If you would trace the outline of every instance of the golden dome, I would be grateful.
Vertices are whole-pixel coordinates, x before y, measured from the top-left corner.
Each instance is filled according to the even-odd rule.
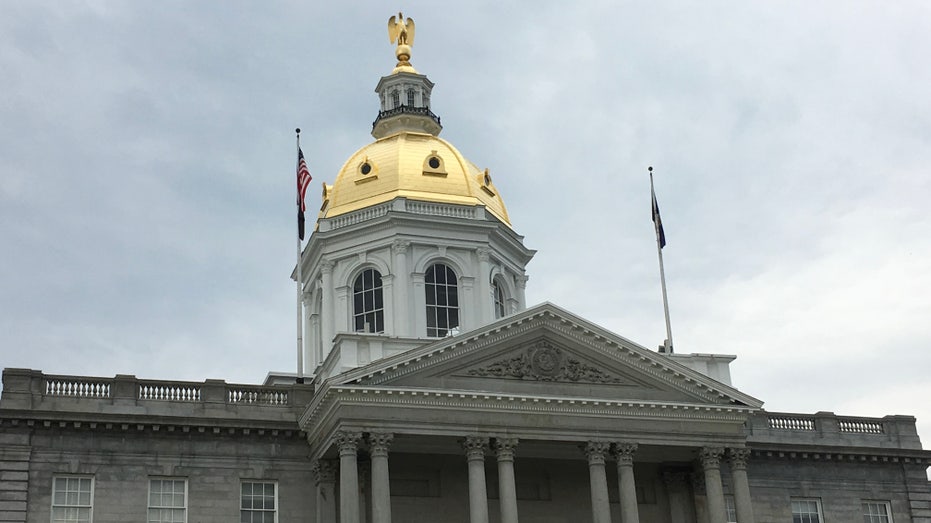
[[[389,135],[361,148],[349,158],[340,171],[333,185],[325,185],[324,199],[319,218],[329,218],[400,198],[422,201],[473,206],[483,206],[498,219],[510,226],[506,208],[486,169],[482,170],[468,160],[449,142],[430,134],[405,131]]]

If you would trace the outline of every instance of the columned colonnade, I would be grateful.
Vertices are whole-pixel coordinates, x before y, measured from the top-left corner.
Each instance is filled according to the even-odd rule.
[[[517,496],[514,469],[514,459],[519,439],[508,437],[490,439],[482,436],[466,436],[461,443],[467,461],[469,497],[470,523],[489,523],[485,468],[485,457],[489,449],[493,450],[497,460],[499,499],[502,523],[518,523]],[[361,497],[357,458],[358,445],[363,439],[363,432],[338,431],[333,441],[338,450],[339,462],[320,460],[314,466],[317,500],[317,521],[321,523],[336,523],[335,474],[339,469],[339,523],[365,523],[364,501]],[[633,465],[638,445],[632,442],[587,441],[581,448],[588,462],[593,523],[611,523],[606,465],[608,456],[615,456],[618,478],[621,523],[639,523],[638,507]],[[703,471],[709,521],[713,523],[725,523],[726,511],[720,468],[722,459],[727,459],[731,470],[738,523],[754,523],[746,467],[750,449],[742,448],[703,447],[698,454]],[[391,523],[390,481],[388,462],[388,451],[393,439],[393,434],[372,432],[366,438],[371,459],[371,523]],[[671,474],[669,499],[672,523],[683,523],[690,512],[685,506],[689,501],[684,489],[674,489],[675,479]]]

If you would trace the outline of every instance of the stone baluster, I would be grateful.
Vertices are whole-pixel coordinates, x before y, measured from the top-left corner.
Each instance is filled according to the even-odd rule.
[[[610,448],[610,444],[606,442],[590,441],[583,448],[588,461],[593,518],[593,523],[611,523],[610,510],[605,467],[605,457]]]
[[[463,448],[466,452],[468,463],[470,512],[470,523],[489,523],[488,515],[487,492],[484,461],[486,450],[488,446],[488,438],[469,436],[462,443]]]
[[[514,455],[518,442],[518,438],[496,438],[495,445],[498,466],[499,498],[502,523],[518,523],[518,516],[514,467]]]
[[[754,523],[754,519],[750,494],[748,478],[746,470],[748,460],[750,456],[750,449],[744,448],[732,448],[728,450],[728,459],[731,470],[732,476],[737,519],[739,523]]]
[[[371,461],[371,486],[372,508],[372,523],[391,523],[391,508],[388,459],[388,450],[394,435],[387,433],[369,433],[369,446]]]
[[[336,468],[334,463],[329,460],[318,460],[314,466],[313,471],[316,488],[316,521],[320,523],[336,523],[336,511],[335,486],[336,478],[335,474]]]
[[[334,435],[334,441],[338,448],[340,463],[340,523],[360,523],[359,499],[359,481],[357,465],[357,454],[358,444],[362,436],[361,432],[339,431]]]
[[[720,462],[725,450],[719,447],[703,447],[700,452],[699,456],[704,471],[707,502],[709,518],[712,523],[726,522],[726,514],[722,482],[720,472]]]
[[[635,443],[623,442],[617,442],[615,446],[614,452],[617,464],[621,518],[621,523],[639,523],[639,516],[634,473],[633,466],[633,456],[639,446]]]

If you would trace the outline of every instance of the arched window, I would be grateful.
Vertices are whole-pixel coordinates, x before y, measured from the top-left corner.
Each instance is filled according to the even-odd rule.
[[[459,322],[457,275],[453,270],[444,264],[439,263],[431,266],[427,270],[425,276],[426,307],[427,323],[427,337],[444,337],[452,330],[458,328]]]
[[[353,286],[353,301],[354,311],[353,316],[355,332],[384,333],[384,313],[382,279],[380,273],[373,269],[365,269],[356,279]]]
[[[502,285],[499,280],[495,279],[492,283],[493,295],[493,301],[494,315],[495,319],[503,318],[506,314],[506,299]]]
[[[408,89],[407,92],[407,102],[408,106],[413,107],[414,107],[415,103],[415,93],[413,89]]]
[[[393,104],[392,109],[397,108],[400,106],[400,92],[395,90],[396,91],[392,91],[392,100]]]

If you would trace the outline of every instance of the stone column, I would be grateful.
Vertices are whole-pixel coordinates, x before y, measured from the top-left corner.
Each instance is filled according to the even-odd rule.
[[[322,343],[320,364],[324,361],[329,353],[332,349],[332,344],[335,333],[335,315],[337,311],[335,307],[334,288],[332,277],[332,272],[334,267],[334,263],[330,261],[324,261],[321,265],[321,284],[323,292],[321,310],[322,320],[321,333]]]
[[[709,517],[711,523],[726,522],[726,514],[724,498],[720,472],[720,461],[724,453],[724,449],[719,447],[705,447],[701,449],[699,457],[704,471],[706,492]]]
[[[359,482],[357,464],[357,452],[358,444],[362,436],[360,432],[340,431],[335,434],[334,441],[338,448],[340,460],[340,523],[360,523],[359,499]]]
[[[369,433],[369,439],[371,462],[372,523],[391,523],[391,507],[388,460],[388,450],[394,435],[387,433]]]
[[[523,310],[526,309],[526,285],[530,277],[525,274],[522,274],[515,277],[517,288],[517,298],[519,310]]]
[[[470,523],[489,523],[488,515],[487,492],[484,463],[485,452],[488,445],[488,439],[476,436],[468,436],[462,443],[463,448],[466,452],[468,463],[470,514]]]
[[[395,277],[393,289],[394,321],[392,333],[398,336],[411,336],[415,335],[412,329],[413,322],[409,318],[411,307],[409,299],[410,285],[410,272],[408,262],[408,252],[411,242],[404,240],[397,240],[392,244],[393,262],[394,260],[392,271]]]
[[[477,284],[479,300],[478,308],[479,312],[477,320],[480,325],[494,321],[494,299],[491,290],[491,285],[490,276],[491,272],[490,263],[490,256],[491,250],[486,247],[480,247],[475,251],[479,262],[478,278],[478,284]]]
[[[518,442],[518,438],[495,438],[495,445],[498,467],[499,499],[502,523],[518,523],[518,515],[514,469],[514,454]]]
[[[750,449],[746,448],[732,448],[728,450],[728,458],[732,476],[737,519],[739,523],[754,523],[754,519],[750,494],[748,478],[746,470],[747,462],[750,456]]]
[[[619,442],[615,444],[615,456],[617,461],[617,465],[619,489],[619,497],[622,523],[639,523],[639,516],[634,473],[633,466],[633,455],[639,446],[635,443]]]
[[[313,468],[316,488],[316,512],[317,516],[316,521],[319,523],[336,523],[335,474],[336,466],[331,460],[318,460]]]
[[[610,444],[606,442],[589,441],[583,448],[588,460],[593,518],[593,523],[611,523],[609,500],[605,467],[605,456],[610,448]]]
[[[666,489],[669,502],[670,514],[670,519],[671,523],[688,523],[694,521],[692,511],[688,505],[688,473],[681,471],[667,471],[663,473],[663,478]]]

